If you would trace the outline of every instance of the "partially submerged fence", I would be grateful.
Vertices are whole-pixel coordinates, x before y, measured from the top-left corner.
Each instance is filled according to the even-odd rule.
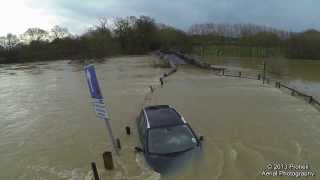
[[[143,101],[141,105],[141,108],[145,107],[147,102],[151,99],[151,95],[156,91],[164,86],[165,82],[165,79],[172,75],[178,71],[178,67],[171,58],[173,57],[169,56],[168,56],[164,53],[160,51],[155,51],[157,52],[150,53],[160,59],[165,60],[166,60],[168,64],[166,65],[170,67],[170,70],[167,72],[162,74],[159,78],[159,84],[157,85],[150,85],[149,87],[150,91],[147,93],[146,93]]]
[[[267,72],[265,63],[263,66],[263,69],[257,72],[251,73],[252,74],[248,76],[248,74],[245,75],[244,73],[240,71],[236,71],[227,69],[223,70],[222,75],[224,76],[237,77],[241,78],[254,79],[262,81],[263,83],[270,84],[274,84],[276,88],[289,92],[292,96],[301,97],[307,102],[315,107],[320,110],[320,101],[315,97],[311,95],[309,95],[293,87],[290,87],[282,82],[278,80],[267,77]]]
[[[310,95],[308,95],[298,90],[288,86],[280,82],[275,82],[275,86],[280,89],[283,88],[287,90],[291,93],[292,96],[299,96],[303,98],[305,100],[310,104],[314,105],[318,107],[320,107],[320,102],[314,97]]]
[[[184,54],[179,52],[169,51],[160,51],[161,54],[173,54],[182,59],[187,63],[198,67],[203,69],[207,69],[217,74],[218,75],[233,77],[245,78],[250,79],[261,80],[262,78],[261,72],[257,72],[241,71],[234,70],[223,67],[219,67],[206,63],[195,58]]]
[[[245,79],[260,80],[262,79],[262,76],[260,72],[254,72],[244,71],[240,71],[228,69],[224,68],[226,69],[220,70],[222,71],[218,74],[217,75],[232,77],[245,78]]]
[[[267,73],[266,64],[265,62],[261,68],[262,69],[254,72],[235,70],[236,69],[217,67],[215,66],[201,61],[197,59],[179,52],[169,51],[159,51],[163,54],[173,54],[184,60],[189,64],[196,66],[203,69],[207,69],[217,74],[217,75],[224,76],[242,78],[248,79],[259,80],[263,83],[269,84],[273,84],[274,83],[277,88],[284,90],[284,89],[288,90],[291,94],[292,96],[301,97],[305,100],[310,104],[314,106],[320,110],[320,102],[315,97],[302,92],[281,82],[278,80],[267,77]]]
[[[278,80],[267,77],[266,68],[265,64],[264,67],[260,72],[254,73],[248,76],[244,75],[244,73],[240,71],[234,71],[226,69],[222,72],[223,77],[224,76],[237,77],[241,78],[254,79],[262,81],[263,83],[270,84],[274,84],[276,88],[289,92],[292,96],[301,97],[307,102],[315,107],[320,110],[320,102],[317,98],[313,96],[303,92],[293,87],[290,87],[282,82]]]

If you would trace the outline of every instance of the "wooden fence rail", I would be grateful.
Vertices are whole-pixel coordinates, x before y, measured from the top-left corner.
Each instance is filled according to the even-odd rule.
[[[262,79],[261,78],[261,74],[259,73],[251,73],[240,71],[234,71],[226,69],[222,69],[224,70],[221,70],[221,74],[219,75],[230,77],[235,77],[247,79],[258,80]]]
[[[320,102],[318,100],[314,99],[314,103],[318,105],[319,106],[320,106]]]
[[[279,82],[278,83],[278,88],[284,87],[285,88],[291,91],[292,93],[292,95],[298,94],[296,95],[303,96],[309,98],[313,97],[309,95],[308,95],[297,90],[293,88],[287,86]]]
[[[320,103],[319,100],[315,99],[315,97],[306,94],[300,91],[286,85],[278,81],[278,80],[265,77],[264,80],[265,83],[270,84],[271,82],[275,82],[275,86],[278,88],[284,88],[290,91],[292,96],[299,95],[297,96],[302,96],[308,103],[312,105],[316,105],[320,107]],[[249,79],[257,80],[261,80],[263,79],[263,75],[261,75],[262,71],[261,73],[257,73],[254,75],[253,76],[251,72],[250,75],[252,76],[247,76],[249,75],[244,72],[238,71],[233,71],[229,69],[224,69],[222,70],[220,75],[230,77],[235,77]]]
[[[291,91],[291,95],[298,95],[304,97],[308,99],[309,104],[314,104],[320,106],[320,102],[312,96],[310,95],[308,95],[297,90],[293,88],[289,87],[285,85],[280,82],[276,82],[276,86],[277,88],[281,88],[282,87],[287,89]]]

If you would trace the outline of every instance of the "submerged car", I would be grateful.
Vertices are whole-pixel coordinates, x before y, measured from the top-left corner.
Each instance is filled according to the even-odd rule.
[[[137,127],[141,144],[141,147],[135,147],[136,151],[144,154],[146,161],[152,169],[161,174],[168,174],[177,170],[180,169],[192,159],[197,158],[201,150],[201,142],[203,139],[202,135],[198,138],[188,123],[184,120],[183,116],[172,107],[167,105],[159,105],[155,106],[144,107],[137,119]]]

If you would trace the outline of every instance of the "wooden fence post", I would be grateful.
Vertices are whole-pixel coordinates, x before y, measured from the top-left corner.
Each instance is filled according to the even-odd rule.
[[[313,102],[313,97],[311,95],[309,99],[309,104],[312,104]]]
[[[266,75],[266,63],[264,60],[263,67],[263,85],[265,83]]]
[[[126,131],[126,134],[129,135],[131,134],[131,130],[129,126],[127,126],[125,127]]]
[[[121,149],[121,144],[120,139],[117,138],[116,141],[118,149]]]
[[[94,179],[96,180],[100,180],[97,169],[96,165],[93,161],[91,164],[92,172],[93,170]]]
[[[103,155],[104,165],[107,170],[111,170],[114,169],[114,165],[113,160],[112,153],[108,151],[104,152]]]

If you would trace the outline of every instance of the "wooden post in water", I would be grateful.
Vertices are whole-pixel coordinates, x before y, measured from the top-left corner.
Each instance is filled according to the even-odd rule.
[[[154,91],[153,86],[149,86],[151,93],[155,92]]]
[[[222,74],[224,77],[225,71],[225,69],[222,69]]]
[[[309,99],[309,104],[312,104],[313,102],[313,97],[311,95]]]
[[[261,74],[258,74],[258,80],[261,80]]]
[[[159,81],[160,80],[161,87],[163,87],[164,84],[163,77],[160,77]]]
[[[104,165],[107,170],[111,170],[114,169],[114,165],[113,161],[112,152],[108,151],[104,152],[103,155]]]
[[[265,84],[266,74],[266,63],[264,60],[263,67],[263,84]]]
[[[131,130],[129,126],[127,126],[125,127],[126,131],[126,134],[129,135],[131,134]]]
[[[119,149],[121,149],[121,143],[119,138],[116,139],[117,147]]]
[[[239,75],[240,78],[242,74],[240,70]]]
[[[91,164],[92,172],[93,170],[94,180],[100,180],[97,169],[96,165],[93,161]]]

